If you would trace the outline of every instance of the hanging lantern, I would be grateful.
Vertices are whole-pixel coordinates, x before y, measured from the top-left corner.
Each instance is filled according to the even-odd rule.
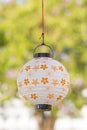
[[[51,58],[49,53],[35,53],[34,55],[34,59],[33,59],[24,65],[19,74],[17,81],[18,89],[21,96],[26,100],[27,100],[33,104],[37,105],[36,106],[36,109],[42,109],[49,110],[51,109],[51,105],[55,104],[55,105],[59,103],[67,94],[69,90],[69,76],[64,66],[59,62]]]
[[[70,85],[69,81],[69,77],[68,73],[63,65],[59,62],[53,59],[51,54],[49,53],[40,52],[42,53],[36,53],[36,49],[41,46],[46,46],[50,48],[53,55],[53,51],[49,45],[44,44],[44,33],[42,33],[42,44],[36,47],[34,53],[34,58],[30,61],[24,65],[20,72],[18,76],[17,83],[18,88],[20,96],[26,100],[30,102],[35,105],[35,107],[38,111],[39,109],[44,110],[51,110],[52,106],[53,105],[57,105],[67,94],[69,90]]]

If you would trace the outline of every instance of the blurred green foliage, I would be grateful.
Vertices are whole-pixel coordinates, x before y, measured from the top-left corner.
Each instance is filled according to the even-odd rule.
[[[68,101],[72,102],[75,106],[76,108],[80,108],[85,104],[87,104],[87,99],[83,93],[87,86],[87,1],[85,0],[45,0],[45,42],[53,47],[55,51],[55,59],[56,59],[63,63],[69,72],[70,73],[71,85],[71,89],[69,94],[66,99],[62,102],[66,103]],[[25,1],[22,3],[16,3],[17,1],[15,0],[8,3],[1,3],[1,0],[0,3],[0,104],[2,104],[9,99],[16,97],[18,97],[18,95],[16,83],[16,79],[18,71],[28,60],[32,59],[33,55],[33,52],[34,48],[42,41],[38,39],[41,35],[41,0],[33,0]],[[59,110],[55,108],[54,112]]]

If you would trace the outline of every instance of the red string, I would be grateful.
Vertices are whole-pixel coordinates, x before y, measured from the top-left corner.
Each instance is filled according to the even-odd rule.
[[[44,0],[42,0],[42,35],[44,39]]]

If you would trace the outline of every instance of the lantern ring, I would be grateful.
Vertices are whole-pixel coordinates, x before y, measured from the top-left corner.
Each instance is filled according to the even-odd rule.
[[[35,56],[35,53],[38,48],[42,46],[44,46],[48,47],[51,51],[51,55],[49,56],[53,57],[54,56],[54,52],[53,48],[46,44],[42,43],[42,44],[36,46],[35,50],[34,48],[33,56]]]

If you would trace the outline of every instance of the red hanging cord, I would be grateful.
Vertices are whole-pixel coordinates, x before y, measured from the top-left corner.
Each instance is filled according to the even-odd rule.
[[[44,34],[44,0],[42,0],[42,34]]]
[[[44,44],[44,0],[42,0],[42,44]]]

